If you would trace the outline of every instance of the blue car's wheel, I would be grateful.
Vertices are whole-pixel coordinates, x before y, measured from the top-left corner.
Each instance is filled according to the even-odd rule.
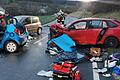
[[[7,41],[5,44],[5,50],[8,52],[12,53],[16,51],[17,51],[18,47],[17,43],[13,41]]]

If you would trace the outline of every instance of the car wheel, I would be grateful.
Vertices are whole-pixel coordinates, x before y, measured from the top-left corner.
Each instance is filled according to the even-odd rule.
[[[42,32],[42,28],[40,26],[37,30],[37,34],[40,35]]]
[[[108,37],[105,41],[105,47],[111,47],[115,48],[118,47],[119,42],[118,41],[116,38],[112,37]]]
[[[12,53],[17,51],[18,47],[17,43],[13,41],[7,41],[5,45],[5,50],[8,52]]]

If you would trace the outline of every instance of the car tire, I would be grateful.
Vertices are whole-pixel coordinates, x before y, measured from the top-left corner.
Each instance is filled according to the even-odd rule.
[[[5,50],[8,52],[13,53],[17,51],[18,49],[18,44],[16,42],[12,41],[7,41],[4,46]]]
[[[119,43],[119,42],[116,38],[112,37],[108,37],[105,41],[104,45],[105,43],[105,47],[109,48],[107,47],[113,47],[114,48],[118,47]]]
[[[42,32],[42,28],[40,26],[37,30],[37,34],[40,35]]]

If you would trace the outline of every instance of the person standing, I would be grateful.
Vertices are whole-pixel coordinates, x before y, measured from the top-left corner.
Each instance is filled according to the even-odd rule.
[[[65,14],[61,9],[57,14],[57,22],[63,24],[64,26],[65,18]]]

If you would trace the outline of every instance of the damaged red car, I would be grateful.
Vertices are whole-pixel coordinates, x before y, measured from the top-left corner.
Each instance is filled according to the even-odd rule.
[[[66,26],[65,26],[61,24],[56,23],[51,25],[50,28],[50,34],[51,38],[57,35],[64,34],[66,34],[72,38],[76,43],[76,44],[85,45],[95,45],[100,44],[104,45],[103,44],[108,47],[117,47],[119,45],[120,41],[120,22],[114,19],[98,18],[82,18],[84,19],[80,19],[75,21],[71,23]]]

